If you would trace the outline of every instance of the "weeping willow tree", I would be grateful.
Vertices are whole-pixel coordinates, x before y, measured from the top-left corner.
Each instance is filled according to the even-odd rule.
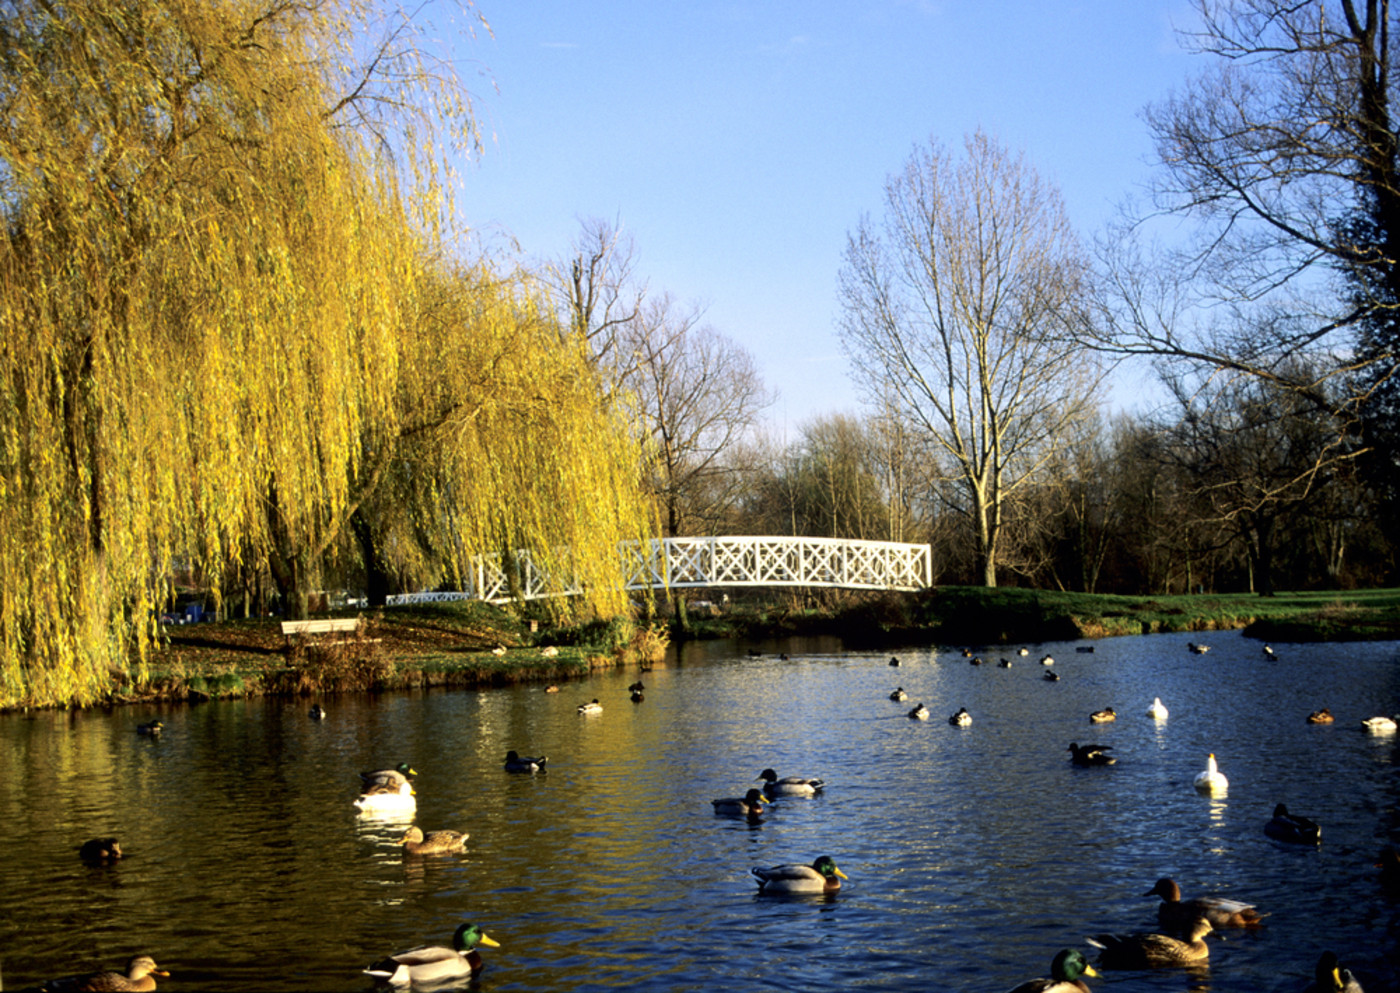
[[[561,598],[549,602],[563,616],[580,606],[608,615],[626,608],[625,593],[618,582],[618,541],[652,535],[641,485],[642,465],[633,435],[614,408],[599,400],[604,391],[583,336],[558,329],[542,288],[525,273],[498,274],[487,268],[444,265],[425,272],[415,317],[401,340],[398,421],[367,432],[361,483],[369,495],[355,509],[353,531],[374,593],[376,571],[392,572],[401,585],[466,587],[476,555],[487,554],[508,560],[520,549],[529,550],[533,563],[560,580],[580,583],[587,592],[583,598]]]
[[[422,157],[395,157],[390,122],[399,113],[462,134],[461,100],[414,109],[415,87],[438,98],[453,93],[423,67],[401,25],[387,32],[360,73],[352,46],[371,22],[372,7],[353,2],[301,4],[231,0],[131,0],[127,2],[7,3],[0,7],[0,199],[6,236],[0,246],[0,620],[0,705],[91,701],[132,668],[140,677],[176,556],[195,560],[215,584],[229,564],[261,557],[299,562],[335,541],[375,470],[363,458],[388,452],[374,441],[405,437],[402,373],[414,382],[421,359],[417,330],[436,178]],[[477,466],[481,489],[510,477],[489,463]],[[432,131],[419,126],[399,148],[426,147]],[[520,519],[525,530],[541,513],[532,507]],[[508,506],[518,494],[502,489],[494,497]],[[439,490],[460,488],[442,476]]]

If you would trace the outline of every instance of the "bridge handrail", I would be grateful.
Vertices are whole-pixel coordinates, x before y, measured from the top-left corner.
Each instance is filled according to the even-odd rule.
[[[618,550],[624,561],[627,589],[769,586],[808,586],[911,591],[926,588],[932,584],[931,546],[896,542],[792,536],[708,536],[622,542]],[[577,583],[558,584],[535,564],[528,551],[522,550],[513,557],[514,577],[498,556],[476,556],[469,591],[399,594],[386,598],[387,605],[479,598],[498,604],[515,598],[510,579],[525,599],[582,593]]]

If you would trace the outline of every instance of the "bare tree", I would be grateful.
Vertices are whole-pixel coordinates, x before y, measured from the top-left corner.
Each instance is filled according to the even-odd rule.
[[[619,351],[634,370],[622,383],[637,404],[639,419],[649,433],[655,449],[654,490],[668,535],[676,536],[692,528],[708,529],[733,500],[741,478],[729,464],[739,441],[773,399],[759,376],[749,353],[701,321],[703,314],[698,308],[683,309],[665,294],[649,300],[639,316],[619,331]]]
[[[959,508],[974,535],[981,582],[994,587],[1005,502],[1053,456],[1067,428],[1089,410],[1097,371],[1084,349],[1068,340],[1067,329],[1074,321],[1087,267],[1055,188],[1041,179],[1020,155],[1013,155],[979,132],[967,138],[961,158],[934,143],[913,153],[901,173],[887,181],[884,226],[878,233],[866,219],[849,238],[839,284],[844,308],[839,330],[859,381],[872,399],[885,399],[947,455],[964,501]]]
[[[595,218],[581,220],[581,229],[567,257],[546,268],[560,318],[560,325],[587,342],[595,365],[605,370],[613,383],[626,378],[634,368],[630,357],[617,350],[617,338],[624,328],[640,317],[648,286],[636,276],[636,249],[631,237],[622,231],[620,224]]]

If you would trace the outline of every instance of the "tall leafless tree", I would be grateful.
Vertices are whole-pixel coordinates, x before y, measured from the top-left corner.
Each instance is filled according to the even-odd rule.
[[[865,219],[849,237],[839,283],[843,307],[839,330],[857,377],[870,399],[887,402],[945,454],[964,500],[959,509],[975,537],[978,571],[985,586],[996,586],[998,549],[1007,500],[1053,456],[1068,427],[1090,410],[1098,370],[1084,349],[1068,339],[1067,328],[1084,317],[1077,312],[1087,266],[1056,189],[1040,177],[1021,155],[1010,153],[986,134],[969,135],[959,157],[934,142],[912,154],[902,172],[887,180],[883,226],[877,228]]]

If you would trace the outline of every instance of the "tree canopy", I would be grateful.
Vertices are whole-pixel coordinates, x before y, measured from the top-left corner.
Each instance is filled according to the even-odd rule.
[[[556,332],[554,348],[500,347],[503,339],[540,343],[538,307],[521,281],[462,277],[437,264],[431,221],[441,217],[431,159],[435,126],[446,145],[471,132],[464,93],[432,71],[404,21],[385,28],[384,43],[357,62],[352,43],[373,25],[373,5],[345,1],[307,5],[237,0],[13,3],[0,12],[0,203],[6,230],[0,249],[0,553],[0,703],[91,700],[146,652],[177,556],[197,561],[215,585],[230,564],[286,552],[302,556],[329,548],[396,459],[395,471],[407,472],[403,443],[436,431],[430,472],[416,472],[454,522],[460,552],[496,550],[514,540],[549,547],[590,534],[573,552],[601,604],[616,605],[619,595],[597,555],[607,540],[638,535],[643,513],[617,458],[628,442],[602,406],[580,349]],[[578,430],[593,430],[594,447],[556,448]]]

